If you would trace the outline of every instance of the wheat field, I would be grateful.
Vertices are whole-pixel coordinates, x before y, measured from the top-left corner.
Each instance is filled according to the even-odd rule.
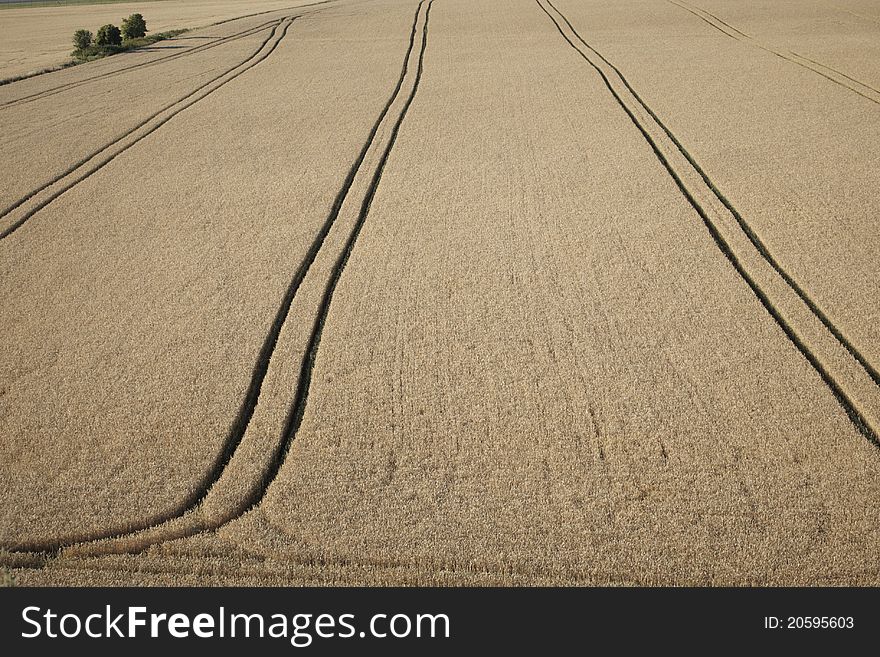
[[[76,4],[68,6],[40,6],[3,9],[0,24],[0,79],[24,75],[56,66],[65,60],[73,48],[72,35],[78,29],[87,29],[95,33],[101,25],[109,23],[119,25],[124,17],[139,11],[146,17],[148,29],[152,32],[162,32],[168,30],[198,28],[234,20],[248,14],[261,14],[275,10],[284,10],[319,2],[314,0],[152,0],[148,2],[115,2],[107,4]],[[207,35],[200,32],[197,39]]]
[[[0,451],[0,563],[23,585],[878,585],[880,526],[874,500],[880,493],[880,200],[880,10],[869,0],[623,0],[332,0],[328,2],[198,2],[184,12],[171,0],[149,6],[169,26],[216,23],[159,45],[0,86],[0,151],[6,160],[0,192]],[[116,4],[66,9],[52,28],[67,33],[69,18],[129,11]],[[37,10],[5,9],[27,22]]]

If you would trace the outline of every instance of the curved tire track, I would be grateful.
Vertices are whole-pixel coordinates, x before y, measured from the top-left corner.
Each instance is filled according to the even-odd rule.
[[[218,480],[242,439],[254,413],[272,356],[296,295],[338,217],[345,201],[382,125],[401,90],[409,68],[409,59],[414,48],[418,21],[421,6],[428,1],[428,11],[433,0],[421,0],[414,17],[409,43],[399,78],[391,95],[373,125],[355,161],[348,172],[341,188],[334,200],[330,213],[315,238],[300,266],[295,273],[287,289],[261,349],[247,393],[225,449],[225,462],[214,480]],[[242,507],[251,507],[261,499],[269,482],[276,474],[267,475],[257,488],[262,492],[255,492],[250,500],[244,502]],[[407,104],[395,124],[398,128],[409,105]],[[415,92],[421,72],[420,69],[410,98]],[[424,25],[427,31],[427,11]],[[276,453],[273,462],[280,458]],[[423,41],[421,55],[425,50]],[[274,473],[278,471],[273,464]],[[282,435],[286,435],[286,428]]]
[[[562,12],[549,0],[535,0],[567,42],[590,66],[596,70],[615,99],[651,147],[655,155],[670,175],[685,198],[698,214],[718,247],[784,333],[811,365],[831,391],[858,431],[879,448],[880,440],[875,429],[848,394],[829,372],[827,368],[784,317],[755,279],[747,270],[719,228],[694,196],[650,133],[617,91],[605,71],[584,52],[565,32],[563,23],[585,49],[592,53],[614,72],[625,87],[686,160],[710,192],[733,216],[737,224],[761,257],[785,282],[789,290],[796,294],[841,346],[854,358],[874,384],[878,385],[876,371],[774,259],[754,232],[670,131],[632,88],[620,71],[582,38]],[[552,8],[559,20],[544,5]]]
[[[38,553],[56,555],[64,546],[91,541],[104,539],[136,532],[160,524],[181,513],[179,509],[171,514],[155,515],[137,524],[129,524],[122,528],[108,530],[99,534],[94,533],[77,537],[71,537],[61,540],[4,547],[2,548],[11,553]],[[175,115],[255,66],[270,56],[285,37],[290,26],[298,17],[287,17],[278,21],[269,36],[251,56],[222,75],[225,75],[239,67],[240,70],[197,100],[180,108],[146,133],[124,148],[121,152],[149,134]],[[181,503],[184,509],[195,507],[203,496],[200,488]],[[215,465],[209,477],[220,467]],[[116,153],[103,164],[108,162],[120,153]],[[271,41],[277,33],[279,38]],[[90,176],[93,171],[82,178]]]
[[[330,278],[326,286],[319,310],[310,336],[306,354],[301,366],[296,396],[288,414],[283,434],[283,441],[271,468],[266,474],[259,493],[252,501],[251,507],[259,503],[282,467],[304,417],[314,365],[322,336],[323,328],[327,319],[335,290],[349,260],[361,231],[366,222],[386,165],[397,138],[402,124],[416,95],[423,71],[428,31],[428,23],[433,0],[427,0],[427,5],[417,69],[413,87],[393,128],[389,139],[362,203],[356,224],[335,264]]]
[[[101,169],[117,157],[166,123],[178,114],[202,100],[229,82],[269,57],[285,36],[289,27],[298,17],[287,17],[276,22],[270,33],[253,54],[174,102],[167,105],[115,139],[87,156],[4,210],[0,215],[0,219],[4,219],[33,199],[34,205],[17,217],[4,229],[0,230],[0,240],[7,238],[36,214],[69,190]],[[271,46],[267,47],[283,24],[280,36]],[[114,150],[114,146],[121,146]]]
[[[120,73],[165,62],[205,51],[251,35],[275,24],[278,20],[271,20],[254,27],[217,39],[206,44],[196,46],[181,53],[174,53],[146,62],[142,62],[94,76],[81,80],[74,81],[5,102],[0,104],[0,110],[11,107],[39,100],[94,81],[102,80]],[[265,11],[239,16],[210,24],[205,27],[212,27],[256,16],[308,8],[333,2],[338,0],[324,0],[310,4]],[[38,76],[29,76],[15,82],[18,82]],[[44,74],[58,72],[54,70]]]
[[[308,4],[278,9],[267,10],[239,16],[215,22],[207,26],[210,27],[220,25],[246,18],[273,13],[303,9],[338,1],[339,0],[320,0],[320,1]]]
[[[42,554],[46,558],[58,557],[62,549],[77,546],[77,553],[99,554],[140,551],[153,544],[215,530],[242,515],[261,500],[278,471],[293,439],[292,419],[304,410],[308,390],[302,391],[302,382],[310,380],[314,358],[333,292],[368,213],[372,200],[401,124],[413,100],[421,74],[426,42],[428,16],[433,0],[421,0],[414,16],[409,43],[397,84],[373,125],[364,144],[349,171],[327,217],[288,287],[262,346],[246,393],[215,466],[200,485],[196,493],[179,506],[177,511],[130,528],[21,546],[3,548],[12,553]],[[114,541],[150,530],[156,530],[198,508],[221,477],[242,440],[255,410],[271,359],[296,294],[334,224],[362,166],[403,87],[410,69],[409,63],[416,44],[417,29],[422,10],[426,6],[418,64],[414,83],[401,112],[395,119],[388,141],[361,206],[357,221],[332,271],[317,315],[307,351],[301,366],[298,388],[287,421],[272,455],[270,467],[252,487],[251,493],[218,521],[210,524],[202,523],[176,529],[157,537],[149,536],[134,548],[114,545]]]
[[[259,32],[275,24],[278,20],[273,20],[234,34],[223,37],[206,44],[197,45],[183,52],[172,53],[146,62],[142,62],[79,80],[73,81],[11,100],[0,104],[0,110],[6,109],[38,101],[87,84],[105,79],[140,68],[145,68],[206,51],[216,47],[224,45]]]
[[[0,211],[0,220],[34,196],[59,181],[106,149],[124,138],[163,112],[171,108],[188,97],[184,96],[165,106],[138,125],[113,139],[80,160],[50,180],[44,183],[7,207]],[[269,26],[275,25],[280,21],[271,21],[260,26],[239,34],[236,38],[242,38],[259,32]],[[106,77],[115,73],[115,71],[103,76],[98,76],[89,80]],[[220,76],[221,77],[233,69],[229,69]],[[205,84],[209,84],[219,78],[215,78]],[[131,67],[120,72],[129,70],[136,67]],[[148,62],[144,64],[151,64],[155,62]],[[179,52],[176,56],[182,56]],[[213,45],[223,45],[215,43]],[[193,92],[197,92],[201,87]]]

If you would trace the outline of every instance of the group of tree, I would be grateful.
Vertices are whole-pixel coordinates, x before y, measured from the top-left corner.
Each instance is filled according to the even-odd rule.
[[[145,37],[147,30],[146,23],[141,13],[135,13],[122,20],[122,29],[112,24],[107,24],[100,27],[94,36],[91,31],[83,29],[78,30],[74,33],[73,42],[78,53],[86,53],[90,48],[107,49],[122,46],[124,41],[130,41]]]

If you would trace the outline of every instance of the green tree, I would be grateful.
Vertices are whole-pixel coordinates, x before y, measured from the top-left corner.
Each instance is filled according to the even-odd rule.
[[[92,44],[93,34],[89,30],[81,29],[75,32],[73,38],[73,42],[77,50],[83,50],[87,48]]]
[[[143,17],[140,13],[136,13],[123,20],[122,25],[122,34],[125,39],[133,39],[145,37],[147,30],[146,23]]]
[[[108,24],[99,28],[95,40],[95,44],[102,47],[111,46],[117,46],[122,44],[121,34],[119,28],[112,24]]]

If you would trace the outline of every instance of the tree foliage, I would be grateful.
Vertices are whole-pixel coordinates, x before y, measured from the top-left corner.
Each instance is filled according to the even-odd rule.
[[[122,42],[121,33],[118,27],[112,24],[108,24],[99,28],[95,40],[95,44],[102,47],[109,46],[116,46],[121,45]]]
[[[84,29],[78,29],[73,36],[73,42],[77,50],[83,50],[92,45],[93,35],[91,31]]]
[[[123,20],[122,25],[122,36],[126,39],[133,39],[145,37],[147,30],[146,23],[143,17],[140,13],[136,13]]]

